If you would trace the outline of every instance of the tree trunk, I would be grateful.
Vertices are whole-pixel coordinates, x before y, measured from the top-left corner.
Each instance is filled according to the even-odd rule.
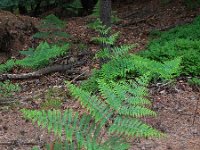
[[[111,4],[111,0],[100,0],[100,18],[104,25],[107,25],[105,26],[110,27],[111,25],[111,9],[112,11]]]
[[[106,25],[107,27],[111,27],[111,10],[112,12],[111,4],[111,0],[100,0],[100,20],[102,21],[103,25]],[[110,49],[111,45],[106,44],[102,43],[101,46],[102,51],[104,49]],[[109,61],[109,59],[100,59],[100,66],[101,66],[105,63]],[[108,37],[110,36],[109,32],[107,35],[100,35],[103,37]]]

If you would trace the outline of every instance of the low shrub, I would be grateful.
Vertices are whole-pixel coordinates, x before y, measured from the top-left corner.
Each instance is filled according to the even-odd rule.
[[[181,66],[182,66],[182,70],[181,74],[184,75],[199,76],[200,74],[200,29],[199,31],[200,25],[200,17],[197,17],[193,23],[177,27],[165,32],[157,33],[157,38],[151,40],[146,49],[138,54],[141,56],[157,61],[162,62],[170,60],[178,57],[182,57],[182,61]]]

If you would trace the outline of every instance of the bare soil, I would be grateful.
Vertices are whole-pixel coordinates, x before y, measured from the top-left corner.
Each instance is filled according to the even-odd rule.
[[[0,10],[0,63],[1,63],[5,62],[8,58],[15,57],[19,56],[19,50],[28,49],[26,48],[31,47],[33,46],[33,42],[31,37],[32,33],[33,35],[37,30],[35,26],[37,24],[38,20],[38,19],[26,16],[15,15],[9,12]]]
[[[77,68],[77,75],[71,74],[59,73],[43,76],[37,79],[32,79],[20,81],[12,81],[19,83],[22,89],[20,93],[16,93],[14,99],[18,102],[12,105],[0,106],[0,149],[5,150],[28,150],[35,145],[43,146],[48,141],[53,141],[53,135],[48,135],[46,131],[39,128],[23,118],[19,110],[24,107],[38,109],[41,103],[45,99],[44,93],[51,87],[56,86],[63,90],[63,94],[59,95],[55,92],[56,97],[60,98],[63,102],[62,109],[71,108],[81,112],[84,111],[77,102],[72,101],[64,90],[64,80],[72,80],[79,74],[87,70],[87,76],[93,67],[94,68],[99,65],[91,59],[98,47],[90,41],[90,38],[96,34],[90,30],[86,26],[89,21],[88,17],[83,18],[71,18],[67,19],[67,26],[66,31],[73,36],[69,39],[75,43],[68,57],[64,58],[59,58],[57,62],[63,62],[71,60],[87,60],[83,66]],[[157,113],[159,115],[155,118],[144,118],[146,122],[158,129],[166,133],[166,137],[159,139],[136,139],[130,142],[133,150],[200,150],[200,92],[198,88],[191,87],[183,80],[178,80],[174,85],[165,85],[165,86],[158,84],[152,85],[149,89],[152,102],[153,102],[152,107]],[[134,52],[144,49],[148,41],[148,35],[153,30],[166,30],[169,28],[192,21],[194,17],[200,14],[200,9],[192,10],[188,10],[179,0],[171,2],[165,6],[158,0],[152,0],[150,1],[137,1],[119,6],[115,6],[115,8],[118,12],[118,16],[122,19],[117,25],[114,25],[114,30],[122,32],[118,44],[137,43],[138,45]],[[27,47],[36,42],[31,37],[29,32],[28,36],[21,36],[26,39],[22,45],[20,41],[17,45],[24,48]],[[77,44],[83,43],[88,45],[85,55],[81,58],[78,58],[78,53],[80,53],[80,48]],[[13,46],[12,48],[18,50],[18,46]],[[17,70],[18,73],[25,72],[22,70]],[[28,18],[25,16],[19,16],[22,18]],[[32,18],[33,23],[36,18]]]

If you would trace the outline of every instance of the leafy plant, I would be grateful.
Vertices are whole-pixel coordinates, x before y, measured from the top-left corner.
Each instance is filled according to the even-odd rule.
[[[11,11],[14,9],[15,9],[19,6],[18,5],[19,0],[1,0],[0,3],[0,9],[7,9]]]
[[[58,144],[58,149],[63,147],[65,142],[72,147],[71,149],[87,149],[91,150],[96,149],[107,150],[124,149],[128,149],[127,139],[131,137],[161,137],[163,134],[140,120],[142,117],[151,116],[156,116],[156,113],[149,108],[151,102],[146,98],[148,93],[147,87],[152,78],[158,77],[156,78],[170,79],[180,74],[179,73],[181,58],[179,58],[161,63],[135,55],[130,55],[129,52],[134,46],[132,45],[114,46],[119,33],[115,33],[109,36],[103,36],[112,30],[103,26],[101,22],[97,19],[97,26],[91,26],[102,36],[93,38],[94,41],[101,44],[108,44],[112,46],[108,49],[102,49],[97,53],[96,58],[109,58],[108,62],[102,65],[101,69],[95,71],[94,73],[88,81],[86,86],[77,87],[69,82],[66,82],[67,88],[73,97],[87,110],[87,114],[80,115],[71,110],[67,110],[64,112],[57,110],[29,110],[23,109],[22,112],[24,116],[41,126],[55,133],[61,139],[64,130],[65,134],[65,141]],[[91,89],[95,87],[95,92]]]
[[[12,59],[8,60],[5,64],[1,64],[0,67],[0,73],[3,73],[9,71],[14,67],[18,66],[26,68],[32,68],[34,69],[43,67],[49,64],[50,61],[54,58],[64,55],[70,47],[68,43],[63,43],[61,39],[66,38],[70,36],[66,33],[61,31],[65,26],[65,22],[64,22],[55,16],[53,15],[48,15],[43,21],[42,19],[42,23],[39,27],[44,30],[40,32],[39,32],[34,35],[35,38],[41,38],[46,40],[49,39],[53,41],[58,41],[56,45],[55,44],[53,45],[46,42],[41,42],[35,49],[33,48],[29,48],[28,50],[24,51],[20,51],[21,54],[26,56],[26,57],[20,60],[16,60]]]
[[[52,59],[63,55],[66,54],[66,53],[69,48],[69,44],[66,44],[62,46],[54,45],[50,45],[46,42],[41,42],[38,47],[35,49],[30,48],[28,51],[26,51],[20,52],[25,55],[27,56],[25,58],[20,60],[16,60],[14,61],[13,59],[9,60],[4,64],[1,64],[0,67],[0,73],[2,73],[11,70],[13,67],[18,66],[26,68],[32,68],[34,69],[43,67],[49,64],[49,63]]]
[[[59,43],[63,38],[68,38],[69,36],[69,34],[66,34],[68,33],[61,31],[65,28],[66,24],[65,22],[61,20],[57,17],[56,16],[51,14],[52,15],[50,15],[46,17],[41,21],[41,25],[38,26],[38,27],[41,31],[33,35],[34,38],[40,38],[38,39],[48,40],[48,39],[52,41],[58,40]]]
[[[179,26],[166,32],[161,32],[159,36],[155,39],[152,40],[148,45],[145,51],[140,52],[139,54],[144,57],[161,62],[167,61],[178,57],[182,57],[181,67],[182,66],[181,74],[184,75],[199,76],[200,74],[200,56],[199,58],[200,52],[200,46],[199,48],[200,42],[200,31],[198,30],[200,26],[200,17],[199,17],[195,19],[195,20],[192,24],[182,25],[184,26]]]
[[[111,28],[106,28],[106,26],[102,25],[101,21],[97,19],[95,27],[93,23],[90,27],[96,31],[101,35],[104,35],[101,37],[95,37],[91,39],[94,40],[98,43],[101,44],[108,44],[112,46],[108,49],[102,49],[96,54],[96,58],[103,58],[111,60],[107,63],[102,65],[101,69],[99,70],[94,70],[93,74],[87,81],[82,84],[82,88],[89,91],[96,91],[98,87],[97,80],[97,79],[101,78],[106,80],[108,81],[112,80],[114,81],[125,78],[129,78],[130,76],[135,77],[148,73],[150,73],[151,79],[159,79],[168,80],[180,75],[180,69],[181,57],[175,58],[176,59],[166,61],[162,63],[135,55],[131,54],[129,54],[129,51],[135,47],[134,45],[126,45],[114,46],[119,34],[120,33],[116,33],[106,37],[105,35],[110,32],[111,32]]]
[[[69,48],[69,44],[66,44],[62,46],[53,45],[49,45],[47,42],[43,42],[34,50],[34,54],[31,56],[25,57],[24,59],[16,61],[16,65],[24,67],[33,68],[38,68],[46,66],[50,61],[53,58],[57,58],[55,57],[61,56],[65,54]]]
[[[193,85],[198,86],[200,87],[200,79],[196,77],[194,77],[188,80],[189,84]]]
[[[200,0],[184,0],[184,4],[185,4],[187,8],[191,9],[195,9],[199,7],[200,5]]]
[[[8,60],[5,64],[0,64],[0,73],[3,73],[11,70],[15,65],[15,61],[12,59]]]
[[[70,3],[65,5],[64,4],[64,8],[72,12],[77,15],[78,15],[81,9],[83,9],[82,4],[80,0],[75,0]]]
[[[151,104],[150,101],[145,98],[147,91],[145,87],[148,82],[148,76],[142,76],[144,77],[137,78],[136,82],[130,81],[112,82],[108,83],[103,80],[98,80],[98,83],[100,91],[100,95],[93,95],[86,91],[67,82],[67,86],[73,97],[74,97],[80,102],[83,107],[87,109],[89,114],[81,116],[76,113],[73,115],[74,112],[71,110],[67,110],[63,113],[58,110],[49,111],[39,110],[27,110],[23,109],[22,111],[25,117],[32,120],[33,122],[37,122],[38,125],[48,129],[48,131],[51,131],[61,138],[63,131],[65,132],[66,142],[72,144],[74,149],[80,149],[82,148],[91,150],[96,149],[105,149],[109,150],[122,149],[128,149],[128,144],[123,142],[126,141],[126,137],[159,137],[164,135],[158,131],[154,129],[150,126],[139,120],[140,117],[149,116],[154,116],[157,114],[144,106]],[[108,138],[103,137],[105,134]]]
[[[45,109],[43,110],[50,109],[60,109],[62,105],[62,101],[59,99],[48,99],[50,98],[46,99],[45,100],[41,105],[41,109]]]
[[[3,97],[9,97],[14,96],[12,95],[16,92],[19,92],[20,90],[20,88],[18,84],[14,84],[12,83],[8,80],[4,82],[0,82],[0,96]]]
[[[83,51],[88,49],[88,46],[87,45],[83,43],[78,43],[80,44],[76,44],[77,48],[79,51]]]
[[[128,145],[118,138],[112,135],[106,140],[102,141],[102,134],[101,130],[105,125],[106,121],[105,119],[101,121],[97,122],[94,122],[93,118],[89,115],[86,114],[80,115],[76,112],[70,109],[63,112],[56,110],[41,111],[35,110],[27,110],[23,109],[22,112],[27,119],[32,119],[33,123],[37,122],[38,125],[48,129],[49,133],[51,131],[60,138],[63,133],[65,136],[65,141],[64,143],[58,142],[54,145],[54,150],[66,149],[77,150],[85,149],[92,150],[109,150],[117,148],[119,148],[123,150],[127,149]],[[46,150],[50,150],[50,148],[48,144]]]
[[[148,73],[150,73],[151,81],[152,79],[156,80],[160,79],[165,80],[169,80],[174,78],[180,75],[180,68],[181,58],[179,58],[161,63],[135,55],[131,55],[128,57],[111,60],[111,61],[103,65],[101,69],[99,70],[94,70],[92,76],[82,84],[82,88],[88,91],[96,91],[98,88],[97,79],[99,78],[103,78],[108,81],[110,80],[114,80],[115,81],[121,79],[132,78]]]
[[[65,91],[63,91],[63,89],[56,87],[52,87],[50,88],[45,92],[44,93],[44,100],[41,105],[41,109],[47,110],[48,109],[60,109],[62,105],[62,103],[63,101],[61,100],[65,98]]]

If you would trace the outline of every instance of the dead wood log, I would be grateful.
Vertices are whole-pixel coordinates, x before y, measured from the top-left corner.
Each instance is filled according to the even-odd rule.
[[[44,68],[41,69],[33,72],[28,73],[16,74],[4,74],[0,75],[0,81],[10,80],[15,79],[15,80],[24,79],[39,77],[43,75],[48,74],[54,72],[61,72],[65,71],[67,74],[67,70],[69,70],[73,67],[82,65],[85,62],[78,62],[80,63],[72,64],[64,64],[51,66]]]

